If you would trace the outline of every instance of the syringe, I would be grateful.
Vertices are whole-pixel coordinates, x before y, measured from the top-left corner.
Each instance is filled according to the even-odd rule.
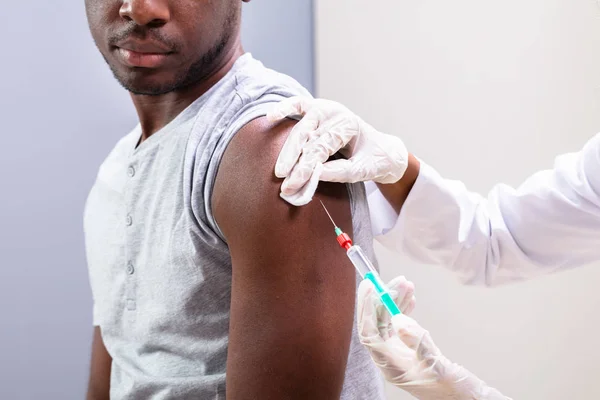
[[[353,245],[352,241],[348,234],[344,233],[335,223],[322,201],[321,203],[333,225],[339,246],[347,250],[347,255],[350,260],[362,278],[370,280],[373,284],[380,299],[383,304],[392,316],[402,313],[393,300],[387,288],[372,264],[358,245]]]

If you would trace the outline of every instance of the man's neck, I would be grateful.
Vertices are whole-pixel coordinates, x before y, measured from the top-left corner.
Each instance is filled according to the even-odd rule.
[[[200,82],[187,88],[156,96],[139,95],[131,94],[132,99],[138,115],[142,130],[142,134],[140,143],[164,127],[191,104],[206,92],[229,72],[238,58],[245,53],[239,42],[226,52],[220,62],[216,64],[212,72],[204,79]]]

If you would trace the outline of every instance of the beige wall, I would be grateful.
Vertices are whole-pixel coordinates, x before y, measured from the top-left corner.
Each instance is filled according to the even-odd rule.
[[[594,0],[439,0],[435,1],[377,0],[370,1],[324,0],[316,1],[317,55],[317,94],[345,103],[379,129],[402,137],[412,151],[449,177],[462,179],[471,189],[484,192],[497,182],[516,184],[537,169],[550,166],[555,155],[577,149],[600,128],[600,10]],[[515,399],[552,400],[600,398],[598,361],[600,357],[600,264],[498,289],[469,288],[459,285],[448,272],[438,267],[420,266],[378,248],[385,278],[402,273],[417,284],[417,319],[430,330],[439,347],[453,360],[462,363]],[[389,390],[390,399],[410,398],[396,390]]]

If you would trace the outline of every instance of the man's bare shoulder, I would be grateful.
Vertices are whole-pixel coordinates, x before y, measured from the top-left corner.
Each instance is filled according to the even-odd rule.
[[[256,226],[259,222],[264,228],[277,229],[277,227],[268,225],[270,220],[282,227],[287,225],[296,223],[299,218],[313,216],[326,222],[323,227],[330,231],[331,227],[323,211],[318,202],[313,202],[307,206],[299,208],[293,207],[279,197],[279,193],[282,180],[275,176],[274,167],[280,151],[289,133],[297,121],[288,119],[273,123],[262,117],[252,121],[239,131],[230,144],[222,159],[213,194],[213,203],[215,218],[219,224],[224,223],[233,215],[237,216],[236,224],[249,224]],[[336,221],[343,227],[351,229],[351,219],[347,188],[342,184],[321,183],[315,197],[320,198],[328,204]]]

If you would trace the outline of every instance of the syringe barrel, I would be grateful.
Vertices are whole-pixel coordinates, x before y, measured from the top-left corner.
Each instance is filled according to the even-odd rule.
[[[392,316],[402,313],[399,308],[398,308],[385,285],[381,280],[377,272],[372,264],[358,245],[354,245],[347,250],[347,255],[363,279],[367,279],[372,282],[381,301]]]
[[[362,249],[358,245],[354,245],[347,250],[347,255],[350,260],[353,264],[360,276],[364,279],[367,273],[372,272],[376,272],[375,268],[364,253]]]

